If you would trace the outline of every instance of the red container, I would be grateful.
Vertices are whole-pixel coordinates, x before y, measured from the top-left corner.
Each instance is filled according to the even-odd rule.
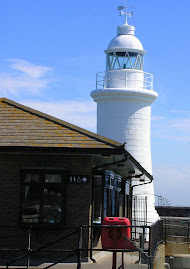
[[[119,227],[103,227],[101,230],[101,235],[102,249],[128,249],[132,250],[136,249],[132,243],[128,240],[123,237],[122,234],[126,236],[126,237],[130,239],[131,235],[131,228],[129,227],[123,227],[125,228]],[[129,219],[122,217],[105,217],[102,223],[102,225],[106,225],[131,226]]]

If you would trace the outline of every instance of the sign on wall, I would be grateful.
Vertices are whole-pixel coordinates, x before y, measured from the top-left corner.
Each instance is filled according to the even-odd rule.
[[[89,182],[89,177],[88,176],[78,175],[70,175],[69,177],[69,181],[70,183],[79,184],[84,184]]]

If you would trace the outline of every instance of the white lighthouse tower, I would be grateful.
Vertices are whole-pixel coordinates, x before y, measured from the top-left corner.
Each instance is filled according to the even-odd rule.
[[[105,53],[106,53],[106,71],[97,74],[96,86],[96,90],[91,92],[91,96],[97,104],[97,133],[104,136],[126,144],[126,150],[130,152],[135,159],[152,175],[151,146],[150,139],[151,105],[159,95],[153,90],[153,76],[149,73],[143,72],[143,63],[145,52],[141,43],[138,38],[134,35],[135,27],[127,24],[127,16],[132,14],[127,14],[127,5],[126,12],[121,11],[126,17],[125,24],[117,27],[117,36],[111,40]],[[158,215],[155,209],[154,188],[153,183],[144,185],[133,187],[133,194],[140,199],[146,196],[147,202],[147,219],[148,223],[153,223],[158,219]],[[121,6],[117,9],[122,10]],[[138,208],[137,211],[142,209]]]

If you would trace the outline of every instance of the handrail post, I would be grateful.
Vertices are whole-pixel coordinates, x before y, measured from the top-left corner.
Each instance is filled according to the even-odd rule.
[[[145,227],[143,225],[143,237],[142,248],[144,251],[144,247],[145,237]]]
[[[30,253],[31,249],[31,229],[28,229],[28,241],[27,254],[28,254]],[[28,255],[27,256],[27,269],[29,268],[30,264],[30,259],[29,255]]]
[[[77,269],[81,269],[81,255],[82,241],[82,226],[80,226],[78,230],[78,243],[77,258],[78,261],[77,262]]]
[[[149,227],[149,245],[148,254],[150,257],[151,253],[151,227]]]

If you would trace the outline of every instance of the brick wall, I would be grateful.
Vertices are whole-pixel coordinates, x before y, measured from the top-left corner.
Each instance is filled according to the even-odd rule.
[[[89,156],[50,156],[44,155],[18,155],[0,156],[0,220],[1,218],[0,226],[17,226],[13,228],[0,227],[0,248],[27,248],[27,233],[26,229],[21,228],[19,221],[20,213],[20,172],[22,167],[43,166],[56,167],[67,166],[69,175],[87,175],[89,180],[86,184],[74,184],[67,182],[66,188],[65,215],[65,226],[73,226],[86,225],[90,224],[91,191],[92,158]],[[32,231],[32,247],[35,248],[48,243],[60,237],[66,233],[61,229],[50,229],[45,228],[43,229],[36,229]],[[54,246],[58,248],[72,248],[77,242],[77,236],[68,239],[65,244],[61,243]],[[88,231],[85,231],[83,238],[83,245],[88,246],[89,235]],[[13,252],[9,254],[13,256]]]

